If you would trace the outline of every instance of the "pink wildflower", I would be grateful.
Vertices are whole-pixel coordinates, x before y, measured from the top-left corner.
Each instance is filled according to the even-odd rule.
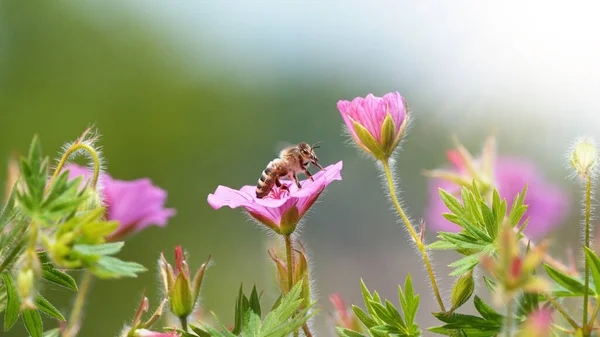
[[[526,337],[531,336],[542,337],[546,337],[551,335],[551,330],[553,322],[552,313],[553,315],[553,310],[549,308],[543,308],[531,313],[528,317],[524,324],[522,329],[517,335],[517,337]]]
[[[256,198],[256,186],[243,186],[239,191],[223,186],[218,186],[214,194],[208,194],[208,202],[215,210],[225,206],[232,208],[242,207],[254,218],[279,234],[288,235],[292,233],[300,220],[324,190],[333,180],[341,180],[342,161],[329,166],[313,175],[314,181],[308,180],[300,181],[302,188],[298,189],[295,184],[281,181],[289,186],[289,193],[274,193],[269,197],[261,199]]]
[[[565,218],[569,207],[567,195],[557,186],[550,183],[542,176],[542,172],[532,163],[524,159],[502,156],[495,159],[492,170],[490,170],[491,177],[486,177],[492,182],[492,186],[498,189],[501,198],[506,198],[509,207],[517,193],[520,193],[527,183],[528,188],[524,203],[529,206],[523,218],[530,217],[528,225],[524,232],[529,238],[539,238],[561,223]],[[455,168],[447,172],[456,173],[458,178],[454,182],[437,177],[431,180],[429,186],[429,202],[426,211],[426,222],[429,227],[439,231],[459,232],[460,227],[443,218],[441,214],[450,212],[439,196],[438,188],[442,188],[456,197],[460,200],[460,190],[462,186],[456,183],[463,177],[466,183],[471,184],[471,179],[464,163],[456,151],[449,151],[448,156]],[[486,172],[480,175],[485,176]]]
[[[166,191],[153,185],[150,179],[144,178],[131,181],[116,180],[106,173],[101,173],[99,178],[100,192],[103,202],[106,207],[106,218],[110,221],[117,221],[120,223],[118,228],[109,238],[112,242],[123,238],[128,235],[139,231],[151,225],[156,225],[162,227],[166,226],[168,219],[175,215],[175,210],[170,208],[164,208],[167,195]],[[69,178],[72,179],[82,175],[87,179],[92,177],[92,173],[88,168],[69,163],[64,169],[69,171]]]
[[[376,159],[384,159],[389,157],[397,146],[404,132],[407,121],[407,106],[403,97],[397,92],[385,94],[383,97],[377,97],[369,93],[365,98],[359,97],[354,98],[351,102],[343,100],[338,101],[337,106],[351,135],[354,139],[363,149],[376,157]]]

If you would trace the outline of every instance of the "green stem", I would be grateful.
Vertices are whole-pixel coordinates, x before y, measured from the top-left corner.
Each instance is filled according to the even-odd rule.
[[[591,208],[591,183],[592,179],[589,177],[587,177],[586,185],[585,202],[585,247],[589,248],[590,244],[590,230]],[[589,336],[590,330],[587,325],[588,319],[588,309],[589,275],[589,268],[588,261],[589,260],[585,259],[585,266],[584,287],[583,310],[583,317],[582,321],[584,325],[583,328],[584,336]]]
[[[68,323],[68,327],[63,337],[73,337],[77,336],[81,326],[81,322],[83,315],[83,311],[86,298],[90,289],[91,283],[93,278],[93,274],[89,270],[85,270],[83,274],[82,280],[79,286],[78,292],[71,313]]]
[[[505,336],[507,337],[511,337],[512,333],[513,315],[513,308],[514,300],[510,299],[507,305],[506,319],[505,322]]]
[[[423,242],[415,230],[402,208],[397,198],[393,180],[388,160],[384,159],[382,162],[388,184],[389,191],[394,205],[396,209],[410,233],[423,257],[423,259],[427,269],[432,287],[439,306],[442,312],[446,312],[439,290],[431,264],[429,258],[427,251]]]
[[[69,148],[63,155],[52,176],[47,186],[46,190],[48,191],[53,182],[59,174],[62,169],[66,163],[70,155],[76,151],[82,149],[86,150],[91,156],[94,163],[94,172],[91,183],[91,188],[95,189],[98,179],[100,171],[100,160],[97,152],[94,148],[87,144],[83,143],[76,143]]]
[[[546,297],[548,301],[549,302],[556,308],[572,327],[576,330],[580,328],[573,318],[569,315],[566,311],[553,297],[546,293]]]
[[[600,309],[600,306],[599,299],[597,296],[595,302],[595,307],[591,316],[588,324],[590,328],[590,331],[593,330],[593,326],[595,322],[597,315]]]
[[[292,243],[291,234],[289,234],[284,236],[286,249],[287,270],[288,278],[288,293],[290,292],[294,285],[293,276],[293,262],[292,247]],[[294,337],[298,337],[299,333],[298,329],[294,329]]]
[[[288,293],[293,287],[293,263],[292,248],[292,244],[291,235],[286,235],[284,236],[285,240],[286,252],[287,263],[288,285]]]
[[[185,317],[179,317],[181,325],[183,331],[187,332],[188,328],[188,325],[187,316]]]

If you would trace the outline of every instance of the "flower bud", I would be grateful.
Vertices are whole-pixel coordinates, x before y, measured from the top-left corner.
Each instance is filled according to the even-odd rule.
[[[452,306],[451,312],[457,309],[469,300],[473,293],[474,292],[475,284],[473,277],[473,271],[471,270],[459,277],[454,286],[452,290],[451,300]]]
[[[385,94],[383,97],[376,97],[370,93],[365,98],[357,97],[350,102],[341,100],[336,104],[350,133],[357,144],[367,152],[373,155],[376,159],[381,160],[389,158],[399,143],[405,131],[408,119],[408,110],[406,102],[398,92]]]
[[[207,260],[198,270],[192,280],[190,276],[189,268],[186,260],[187,256],[183,251],[180,245],[175,250],[176,264],[175,269],[168,263],[162,253],[159,262],[159,266],[161,278],[166,295],[169,301],[171,311],[176,317],[185,318],[193,313],[195,304],[198,298],[205,270],[210,262],[210,255]]]
[[[100,193],[97,189],[88,187],[83,190],[82,193],[85,197],[85,201],[78,207],[77,212],[85,212],[89,211],[94,210],[103,206],[102,198]]]
[[[36,297],[37,297],[42,268],[39,258],[34,250],[28,249],[23,254],[17,264],[17,275],[16,280],[18,293],[21,299],[21,304],[23,308],[32,309],[36,309]]]
[[[594,172],[597,165],[598,159],[598,155],[596,145],[592,140],[587,138],[584,138],[576,142],[571,152],[570,159],[571,164],[579,176],[587,179],[591,178]]]

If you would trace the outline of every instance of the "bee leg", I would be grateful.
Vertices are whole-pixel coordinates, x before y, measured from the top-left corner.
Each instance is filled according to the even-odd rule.
[[[276,179],[275,177],[275,182],[276,186],[282,190],[285,190],[289,192],[289,189],[287,185],[281,183],[281,180],[280,182],[279,177],[277,177]]]
[[[314,179],[312,175],[308,170],[308,169],[305,168],[304,170],[304,174],[312,181],[314,182]]]
[[[296,174],[294,173],[292,176],[293,179],[295,183],[298,188],[299,189],[303,188],[302,187],[297,178]]]

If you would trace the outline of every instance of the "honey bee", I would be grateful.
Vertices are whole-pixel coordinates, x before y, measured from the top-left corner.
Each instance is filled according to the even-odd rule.
[[[298,144],[287,147],[280,152],[279,157],[270,162],[259,178],[256,190],[256,197],[261,199],[268,195],[274,186],[285,190],[289,190],[287,186],[281,183],[280,178],[287,177],[294,181],[299,190],[301,186],[298,180],[297,173],[304,173],[310,180],[315,181],[307,168],[311,163],[321,170],[325,170],[318,164],[318,159],[313,149],[319,148],[318,143],[312,146],[307,143],[303,142]]]

